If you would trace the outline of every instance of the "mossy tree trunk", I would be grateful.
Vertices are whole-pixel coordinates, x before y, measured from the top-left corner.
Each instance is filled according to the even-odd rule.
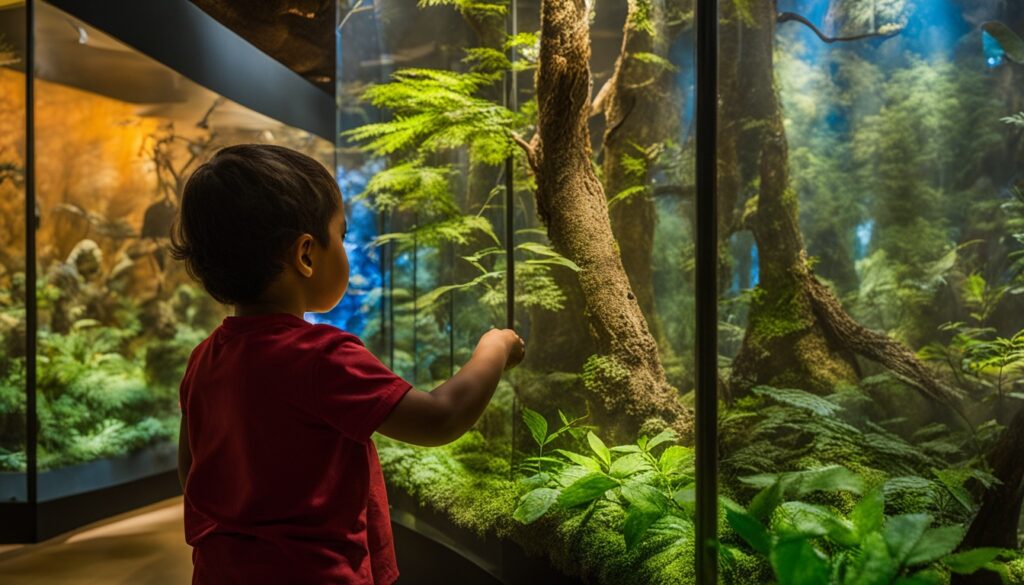
[[[800,388],[827,393],[839,382],[857,380],[858,373],[854,356],[829,336],[818,321],[804,288],[805,276],[809,271],[798,221],[798,201],[788,182],[788,150],[779,99],[774,82],[775,2],[748,3],[754,25],[746,26],[737,17],[738,33],[743,33],[742,76],[733,79],[732,89],[747,93],[745,101],[760,103],[762,118],[741,121],[728,120],[726,126],[759,127],[760,187],[757,197],[749,201],[742,221],[753,233],[759,253],[761,279],[751,304],[748,328],[740,351],[734,362],[731,386],[742,389],[761,384]],[[726,149],[739,152],[743,145],[731,144]],[[724,94],[723,101],[728,103],[734,96]],[[730,138],[739,137],[735,130]]]
[[[536,79],[538,107],[538,131],[530,145],[523,144],[537,180],[536,207],[554,248],[582,268],[577,276],[585,299],[588,321],[599,355],[589,361],[585,372],[593,420],[620,439],[668,425],[687,436],[691,431],[691,414],[680,404],[676,390],[667,383],[657,347],[624,270],[610,222],[605,192],[592,167],[589,126],[592,83],[590,68],[589,4],[576,0],[543,0],[541,6],[541,34],[539,63]]]
[[[799,226],[798,198],[789,185],[788,152],[781,105],[774,80],[774,52],[776,1],[748,3],[750,19],[735,18],[743,37],[742,74],[734,88],[747,92],[747,101],[755,100],[763,106],[764,118],[744,121],[746,127],[763,128],[760,141],[759,190],[757,197],[748,201],[740,222],[753,233],[759,252],[761,281],[755,291],[744,341],[734,362],[730,387],[739,394],[758,384],[795,387],[818,393],[832,392],[839,381],[856,381],[859,377],[855,354],[875,361],[932,400],[959,409],[959,394],[940,381],[909,349],[884,334],[872,331],[851,319],[831,290],[817,279],[809,266]],[[723,94],[722,98],[727,104],[733,96]],[[742,147],[733,144],[738,153]]]
[[[651,160],[657,153],[646,151],[678,136],[682,97],[675,87],[675,76],[669,60],[669,50],[672,39],[668,24],[668,3],[664,0],[629,0],[621,48],[613,74],[594,101],[593,113],[603,112],[607,124],[603,139],[603,170],[605,191],[611,198],[630,190],[645,189],[649,184],[648,173],[629,172],[625,162],[627,157]],[[653,278],[653,252],[657,216],[653,195],[645,190],[617,202],[610,207],[612,227],[632,290],[656,340],[666,347],[662,324],[656,311]]]

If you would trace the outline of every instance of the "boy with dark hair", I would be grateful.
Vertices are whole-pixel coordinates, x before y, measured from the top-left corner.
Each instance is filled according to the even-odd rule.
[[[178,468],[185,495],[185,538],[193,548],[193,584],[388,585],[398,577],[383,478],[371,436],[375,432],[418,445],[440,445],[458,438],[476,422],[491,398],[504,369],[516,365],[524,355],[524,342],[511,330],[491,330],[481,338],[470,360],[456,375],[430,393],[415,390],[372,355],[357,337],[327,325],[308,324],[302,314],[334,308],[348,287],[349,267],[343,243],[346,227],[340,190],[327,170],[311,158],[280,146],[244,145],[226,148],[195,171],[185,187],[172,244],[173,253],[212,296],[236,310],[191,355],[181,387],[182,414]]]

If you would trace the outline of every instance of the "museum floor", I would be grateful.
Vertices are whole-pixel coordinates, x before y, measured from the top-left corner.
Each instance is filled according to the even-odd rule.
[[[105,524],[60,537],[42,544],[24,547],[0,547],[0,583],[7,585],[163,585],[167,584],[182,585],[190,582],[191,572],[190,548],[184,543],[182,532],[182,501],[179,496]]]

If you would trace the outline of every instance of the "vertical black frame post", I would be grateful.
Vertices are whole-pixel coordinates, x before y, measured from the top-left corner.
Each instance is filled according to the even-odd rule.
[[[515,169],[514,156],[508,156],[505,162],[505,221],[506,243],[506,328],[515,329],[515,239],[514,235],[515,199],[515,186],[514,173]],[[506,76],[505,85],[504,106],[513,111],[518,110],[518,87],[516,74],[514,67],[516,59],[515,48],[509,48],[508,53],[508,58],[512,66]],[[509,12],[506,16],[506,29],[509,36],[517,35],[518,24],[517,19],[517,0],[511,0],[508,5]]]
[[[25,279],[26,357],[25,365],[26,395],[26,459],[27,499],[32,509],[31,539],[34,543],[38,538],[38,462],[37,453],[38,423],[36,394],[37,364],[37,329],[38,325],[36,287],[36,232],[39,219],[36,212],[34,77],[35,58],[34,51],[34,0],[26,0],[25,78],[26,82],[25,97],[25,170],[24,174],[25,190]]]
[[[717,56],[718,9],[717,0],[697,0],[696,7],[696,139],[697,143],[696,164],[696,367],[696,571],[698,584],[715,585],[717,581],[717,491],[718,487],[717,434],[717,329],[718,325],[717,288],[718,235],[717,224],[717,129],[718,119]]]
[[[506,243],[506,328],[515,330],[515,221],[515,182],[514,177],[515,165],[514,156],[508,156],[505,162],[505,221]],[[516,48],[509,48],[507,57],[512,65],[505,78],[504,106],[513,111],[518,110],[518,92],[517,75],[514,69],[516,58]],[[517,440],[517,425],[516,421],[519,412],[518,395],[513,392],[510,458],[509,478],[515,479],[515,452]],[[506,30],[509,37],[518,33],[517,8],[517,0],[511,0],[508,5],[509,12],[506,16]]]

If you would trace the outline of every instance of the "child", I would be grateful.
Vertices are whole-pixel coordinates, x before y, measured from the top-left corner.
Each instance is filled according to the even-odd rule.
[[[415,390],[372,355],[357,337],[327,325],[312,325],[301,319],[305,312],[325,312],[337,304],[348,286],[349,266],[343,243],[346,225],[339,188],[325,168],[311,158],[280,146],[243,145],[226,148],[196,170],[185,187],[172,245],[173,253],[214,298],[236,309],[191,355],[180,389],[182,414],[178,468],[185,495],[185,538],[193,548],[193,583],[258,585],[391,584],[398,578],[383,477],[371,435],[376,431],[401,441],[428,446],[446,444],[466,432],[484,411],[505,368],[514,366],[524,357],[524,343],[512,330],[491,330],[481,338],[469,362],[449,380],[430,393]]]

